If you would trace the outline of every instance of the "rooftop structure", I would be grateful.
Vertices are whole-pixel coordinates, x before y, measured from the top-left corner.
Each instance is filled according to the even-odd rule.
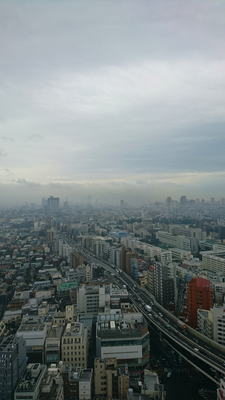
[[[41,385],[43,378],[47,371],[47,367],[38,363],[34,363],[36,364],[30,364],[28,365],[24,374],[21,378],[17,387],[15,391],[14,398],[14,400],[21,399],[28,399],[35,400],[39,399],[39,397],[41,390]]]
[[[132,367],[136,367],[138,366],[143,367],[148,364],[149,350],[149,337],[148,326],[142,314],[138,312],[134,309],[130,309],[123,313],[119,310],[115,310],[114,312],[102,313],[98,315],[96,327],[96,355],[100,358],[116,358],[119,365],[120,364],[128,363]]]

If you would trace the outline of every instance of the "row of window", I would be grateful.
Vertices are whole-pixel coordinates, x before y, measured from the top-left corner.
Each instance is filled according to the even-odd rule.
[[[74,367],[82,367],[83,366],[84,368],[85,364],[83,363],[73,363]],[[66,360],[65,356],[63,360],[64,362],[68,362],[69,364],[70,360],[68,357]]]
[[[72,357],[71,358],[71,362],[76,361],[74,362],[79,361],[84,361],[84,357],[78,357],[80,358],[74,357],[76,358]],[[67,356],[69,356],[69,353],[67,353]],[[66,355],[64,352],[64,357]]]
[[[80,343],[81,342],[81,338],[64,338],[63,340],[63,344]]]

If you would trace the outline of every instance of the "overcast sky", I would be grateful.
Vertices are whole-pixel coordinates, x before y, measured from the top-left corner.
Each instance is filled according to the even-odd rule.
[[[109,1],[86,0],[68,1],[0,1],[0,186],[1,194],[21,191],[25,194],[68,195],[70,190],[96,196],[96,189],[126,197],[126,188],[132,188],[148,198],[186,195],[190,197],[223,197],[225,170],[224,154],[225,146],[225,1],[153,1],[149,0]]]

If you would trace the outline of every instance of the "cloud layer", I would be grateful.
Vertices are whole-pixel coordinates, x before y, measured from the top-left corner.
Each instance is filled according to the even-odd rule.
[[[224,39],[225,35],[225,4],[219,1],[171,2],[122,1],[118,2],[66,1],[1,2],[0,7],[0,34],[4,39],[1,44],[0,79],[0,181],[5,189],[8,184],[15,188],[21,183],[34,182],[46,188],[51,183],[56,184],[78,185],[82,193],[81,186],[89,183],[94,194],[93,184],[99,184],[108,191],[107,181],[113,187],[115,183],[125,182],[150,197],[150,185],[159,186],[159,196],[171,195],[167,190],[178,193],[183,191],[182,183],[199,197],[200,188],[209,196],[221,196],[220,186],[224,175],[225,115],[225,73]],[[172,186],[162,188],[162,182]]]

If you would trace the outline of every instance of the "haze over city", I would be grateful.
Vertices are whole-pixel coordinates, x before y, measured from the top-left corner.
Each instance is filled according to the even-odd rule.
[[[8,2],[2,1],[0,5],[1,56],[0,65],[1,74],[0,81],[0,177],[1,205],[32,201],[43,196],[69,196],[70,200],[79,201],[88,195],[94,200],[118,201],[123,199],[163,200],[169,195],[178,200],[182,194],[192,198],[219,199],[223,197],[224,169],[224,120],[225,100],[224,96],[225,76],[224,42],[225,32],[225,4],[221,1],[164,1],[151,2],[147,1],[84,1],[68,2],[32,1]]]

